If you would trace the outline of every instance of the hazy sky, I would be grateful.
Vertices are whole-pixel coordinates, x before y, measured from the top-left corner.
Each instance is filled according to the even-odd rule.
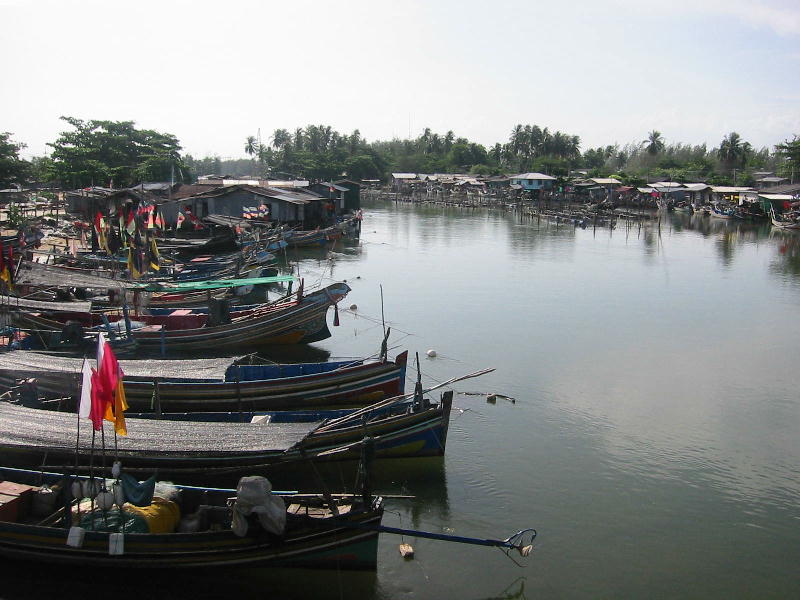
[[[800,131],[800,0],[498,0],[493,2],[455,1],[291,1],[0,0],[0,130],[29,145],[25,155],[42,155],[64,127],[60,114],[87,119],[134,120],[138,126],[176,134],[188,154],[242,157],[245,138],[260,131],[265,143],[275,129],[324,123],[345,134],[356,128],[369,140],[417,136],[425,126],[487,144],[506,141],[515,123],[536,124],[580,136],[583,147],[643,140],[651,129],[661,130],[667,141],[716,144],[733,129],[756,146],[772,146]]]

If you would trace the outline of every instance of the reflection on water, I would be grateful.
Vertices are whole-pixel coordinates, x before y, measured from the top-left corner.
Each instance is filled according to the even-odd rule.
[[[7,564],[5,568],[8,573],[13,563],[13,577],[4,577],[3,598],[7,600],[54,597],[70,600],[84,600],[96,594],[108,594],[120,600],[143,600],[171,598],[186,598],[207,599],[228,597],[249,600],[288,600],[362,598],[381,597],[375,572],[325,571],[298,569],[272,569],[240,568],[213,570],[126,571],[124,575],[113,570],[81,569],[15,562]]]
[[[365,333],[382,315],[378,285],[384,287],[386,320],[409,335],[401,343],[413,351],[437,348],[439,359],[422,359],[425,382],[434,383],[490,365],[498,370],[460,389],[494,391],[517,397],[517,403],[490,406],[478,397],[457,396],[456,404],[465,411],[452,421],[444,470],[432,480],[393,472],[390,489],[410,489],[419,502],[393,501],[387,519],[393,524],[495,538],[530,525],[540,530],[539,547],[523,571],[525,584],[500,591],[520,577],[520,569],[492,551],[416,540],[417,560],[398,562],[397,540],[382,539],[378,582],[381,597],[502,597],[519,592],[519,596],[645,596],[675,593],[708,597],[735,596],[748,588],[774,596],[800,594],[793,561],[800,539],[795,500],[800,491],[800,419],[795,358],[800,326],[796,312],[800,299],[800,237],[774,232],[769,225],[713,219],[707,216],[671,214],[645,222],[583,229],[496,211],[386,204],[367,207],[359,256],[332,260],[335,276],[349,281],[356,314],[342,314],[342,327],[318,345],[338,354],[371,354],[379,341],[379,331]],[[329,265],[320,255],[302,260],[300,268],[315,273]]]
[[[787,276],[795,278],[800,277],[800,233],[789,231],[780,231],[774,230],[772,238],[776,245],[776,250],[773,262],[770,265],[771,272],[777,275]]]

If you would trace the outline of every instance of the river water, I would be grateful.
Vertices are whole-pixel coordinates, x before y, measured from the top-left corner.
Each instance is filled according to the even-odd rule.
[[[502,394],[516,399],[488,403],[485,396],[457,394],[445,458],[416,465],[411,461],[378,464],[380,490],[417,496],[412,500],[389,500],[385,524],[482,537],[503,538],[526,526],[538,529],[535,552],[519,566],[494,549],[410,538],[416,558],[406,562],[398,554],[399,537],[382,534],[377,576],[328,579],[315,593],[350,598],[348,585],[362,584],[356,595],[379,598],[608,597],[800,597],[800,386],[798,343],[800,336],[800,236],[773,231],[770,226],[723,222],[706,216],[669,215],[659,224],[582,229],[525,219],[506,212],[381,203],[367,206],[360,242],[296,258],[307,283],[344,278],[354,289],[341,305],[358,307],[343,312],[330,340],[316,344],[336,355],[368,355],[380,344],[381,292],[392,345],[419,352],[424,382],[431,384],[488,367],[497,368],[492,374],[454,385],[457,392]]]
[[[800,407],[797,342],[800,337],[800,237],[759,226],[671,214],[658,224],[583,229],[526,219],[507,212],[384,203],[366,205],[360,240],[341,243],[332,249],[289,254],[307,285],[345,279],[351,286],[332,337],[313,346],[338,357],[375,354],[380,346],[382,304],[394,354],[404,349],[420,353],[423,381],[429,385],[488,367],[497,369],[487,376],[458,383],[445,458],[383,461],[376,465],[376,490],[414,497],[388,500],[384,524],[467,536],[502,538],[529,526],[539,530],[534,553],[518,565],[497,549],[381,534],[376,574],[296,571],[171,575],[130,588],[136,597],[352,598],[583,598],[587,597],[800,598]],[[414,546],[415,559],[402,560],[397,549],[402,540]],[[30,577],[6,595],[26,598]],[[488,403],[487,392],[513,397]]]

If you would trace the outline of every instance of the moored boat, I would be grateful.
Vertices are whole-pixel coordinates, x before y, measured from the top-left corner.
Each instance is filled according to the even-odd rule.
[[[712,217],[729,220],[732,219],[739,218],[739,217],[735,208],[728,206],[723,206],[719,204],[711,204],[709,213]]]
[[[150,324],[137,328],[131,328],[130,334],[143,352],[225,352],[241,352],[242,348],[266,345],[308,343],[325,339],[331,335],[327,325],[326,314],[329,307],[334,306],[351,290],[345,283],[333,283],[324,288],[293,300],[269,304],[245,314],[215,323],[209,322],[209,315],[177,314],[167,318],[167,322]],[[63,330],[69,320],[80,322],[80,315],[60,315],[15,311],[13,316],[19,326],[54,331]],[[122,323],[122,315],[116,315],[116,320]],[[141,318],[159,320],[157,316]]]
[[[320,423],[303,421],[276,423],[209,422],[132,418],[126,419],[128,436],[113,438],[113,427],[105,437],[114,440],[113,456],[132,472],[158,470],[163,477],[232,477],[260,471],[275,465],[304,461],[306,457],[324,454],[326,460],[347,460],[359,457],[357,446],[367,437],[374,438],[376,457],[440,456],[444,454],[453,392],[446,392],[439,404],[417,399],[409,405],[401,404],[407,398],[403,396],[369,406],[339,418]],[[71,465],[89,469],[100,451],[95,444],[95,436],[84,435],[75,441],[75,414],[42,410],[0,402],[0,464],[22,468],[41,466],[60,471]],[[396,403],[399,410],[385,410]]]
[[[770,216],[772,225],[778,228],[786,230],[800,230],[800,213],[795,212],[793,213],[786,213],[779,215],[772,209],[770,209]]]
[[[84,485],[68,476],[41,472],[28,475],[16,469],[0,468],[0,488],[6,499],[0,522],[0,555],[11,559],[89,567],[105,567],[131,569],[176,569],[248,566],[375,569],[377,561],[377,542],[383,511],[383,499],[369,496],[335,496],[328,494],[272,494],[268,484],[251,477],[241,483],[231,504],[231,490],[174,486],[168,498],[153,497],[150,504],[140,507],[127,503],[101,510],[94,500],[71,497],[77,483],[80,490],[99,480],[83,480]],[[273,519],[246,519],[255,501],[270,509]],[[37,508],[45,497],[53,508]],[[48,485],[45,489],[39,483],[43,477]]]
[[[404,393],[407,359],[407,352],[402,352],[393,360],[373,360],[357,359],[295,364],[240,364],[232,359],[158,360],[122,361],[127,400],[131,410],[144,411],[159,409],[164,412],[191,412],[308,410],[321,408],[362,406]],[[0,355],[0,383],[8,389],[21,379],[34,378],[40,395],[46,398],[71,397],[76,401],[79,391],[75,378],[81,367],[81,359],[57,358],[47,354],[18,350]]]

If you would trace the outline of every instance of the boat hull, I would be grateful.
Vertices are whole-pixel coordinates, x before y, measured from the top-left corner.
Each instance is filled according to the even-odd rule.
[[[382,500],[378,498],[369,510],[359,509],[340,516],[321,519],[291,515],[286,535],[280,538],[261,531],[238,538],[230,529],[192,533],[124,533],[124,554],[109,554],[110,532],[86,531],[82,547],[67,546],[68,528],[0,521],[0,556],[17,560],[66,565],[122,568],[127,569],[161,569],[224,568],[244,566],[318,568],[375,570],[377,562],[378,532],[370,529],[380,525],[383,512]]]

